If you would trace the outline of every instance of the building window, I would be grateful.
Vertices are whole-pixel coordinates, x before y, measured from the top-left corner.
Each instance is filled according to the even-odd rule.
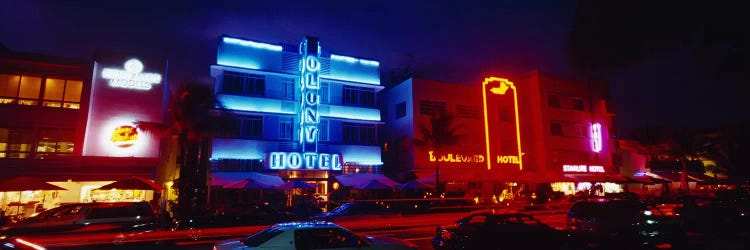
[[[263,134],[263,116],[235,116],[229,124],[227,131],[229,138],[261,138]]]
[[[70,80],[47,78],[44,82],[44,87],[42,90],[42,77],[12,75],[0,74],[0,104],[11,104],[16,103],[20,105],[39,105],[39,100],[40,94],[43,90],[43,99],[42,106],[75,109],[80,109],[80,101],[83,82]]]
[[[405,102],[401,102],[395,105],[395,119],[397,119],[405,116],[406,114],[406,104]]]
[[[286,118],[281,117],[279,121],[279,139],[284,140],[290,140],[292,139],[294,134],[293,131],[294,126],[293,123],[293,118],[290,117]]]
[[[41,77],[21,76],[20,86],[19,90],[18,99],[18,104],[23,105],[38,105],[38,101],[41,87]]]
[[[584,100],[579,98],[577,98],[573,100],[573,104],[572,108],[575,110],[581,110],[581,111],[585,110],[584,105]]]
[[[562,124],[558,122],[552,122],[550,126],[550,131],[551,135],[563,136],[562,128]]]
[[[33,130],[29,129],[3,128],[0,128],[0,158],[29,158],[32,146],[34,142],[34,137]]]
[[[290,78],[283,78],[281,81],[283,94],[282,98],[290,100],[294,100],[295,98],[295,89],[296,87],[294,79]]]
[[[73,109],[80,109],[80,100],[83,82],[81,81],[76,81],[59,79],[47,78],[45,82],[45,85],[42,105],[49,107],[59,107]]]
[[[73,154],[74,146],[73,140],[74,134],[74,130],[50,129],[42,129],[40,133],[35,156],[37,158],[42,158],[48,156],[63,156]]]
[[[16,99],[17,99],[20,79],[20,76],[16,75],[10,75],[0,74],[0,104],[11,104],[15,103]]]
[[[548,106],[551,107],[560,107],[560,104],[559,97],[560,96],[551,94],[552,95],[548,95]]]
[[[420,103],[420,114],[431,115],[440,113],[444,113],[446,110],[446,103],[444,102],[433,101],[425,100],[421,100]]]
[[[371,124],[347,123],[343,123],[343,142],[347,144],[373,145],[376,143],[375,125]]]
[[[480,108],[475,106],[459,105],[458,104],[456,108],[457,110],[457,116],[462,118],[477,119],[478,119],[482,117],[482,113]]]
[[[261,75],[232,72],[224,72],[221,89],[222,93],[255,96],[265,96],[265,76]]]
[[[318,90],[318,94],[320,99],[320,103],[322,104],[326,104],[330,103],[330,98],[329,100],[330,92],[329,93],[330,85],[328,82],[321,82],[320,89]]]
[[[319,135],[318,141],[325,142],[329,141],[330,140],[329,133],[329,122],[331,122],[327,119],[321,119],[318,125],[319,130],[318,137]]]
[[[348,86],[343,86],[343,104],[347,105],[362,106],[370,107],[375,106],[375,90],[373,89],[360,87]]]

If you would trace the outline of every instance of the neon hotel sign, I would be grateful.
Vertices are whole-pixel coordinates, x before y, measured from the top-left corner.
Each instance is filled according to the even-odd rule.
[[[517,93],[515,85],[506,79],[494,77],[485,78],[482,85],[483,105],[486,153],[487,158],[492,160],[492,155],[496,154],[496,163],[507,165],[518,165],[518,170],[523,170],[523,162],[522,158],[520,132],[519,115]],[[490,124],[490,120],[494,123],[502,123],[490,118],[488,109],[493,109],[493,114],[497,112],[513,112],[514,121],[509,126],[505,126],[500,129],[494,129],[502,131],[492,131],[488,129],[491,127],[496,128],[503,124]],[[497,103],[498,100],[505,100],[511,103],[513,110],[503,110]],[[500,152],[496,152],[490,147],[494,147],[501,142],[505,149]],[[487,170],[491,169],[493,161],[489,160],[487,163]],[[502,142],[490,139],[492,138],[506,138]],[[515,148],[510,144],[514,142],[516,143]],[[488,105],[488,103],[496,103],[493,105]],[[489,98],[493,98],[492,100],[488,102]],[[497,132],[500,134],[489,134]],[[491,94],[489,97],[487,92]],[[496,83],[496,86],[491,83]]]
[[[600,173],[604,173],[605,171],[603,166],[599,165],[571,165],[565,164],[567,165],[563,165],[563,171],[566,172],[577,172],[582,173],[589,172]]]
[[[436,155],[434,151],[428,151],[429,157],[429,162],[441,162],[464,163],[481,163],[485,162],[485,156],[480,154],[463,154],[453,153],[438,155]],[[512,155],[498,155],[496,159],[496,163],[509,164],[520,164],[520,160],[518,156]]]
[[[109,86],[117,88],[135,89],[144,90],[150,90],[153,84],[157,84],[161,82],[162,76],[156,73],[143,73],[144,64],[138,59],[130,59],[124,63],[123,69],[109,68],[105,68],[102,70],[101,77],[109,80]]]
[[[434,151],[428,151],[429,157],[430,162],[443,162],[466,163],[481,163],[485,161],[485,156],[478,154],[456,154],[450,153],[448,154],[436,155]]]
[[[300,127],[299,136],[299,141],[302,152],[271,152],[269,155],[269,165],[270,169],[282,170],[283,169],[301,169],[304,165],[304,169],[341,170],[342,164],[341,156],[338,154],[331,154],[317,153],[317,143],[319,130],[318,126],[320,118],[318,109],[320,102],[320,98],[318,91],[320,88],[320,59],[321,49],[316,38],[307,37],[300,43],[300,53],[302,56],[300,62],[300,90],[301,96],[299,114]]]

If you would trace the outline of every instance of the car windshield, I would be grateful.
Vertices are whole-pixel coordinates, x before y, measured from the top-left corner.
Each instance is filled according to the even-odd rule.
[[[72,214],[77,214],[81,212],[84,207],[84,204],[73,204],[69,205],[65,205],[46,210],[19,222],[19,224],[34,223],[42,221],[52,217],[67,215]]]
[[[269,227],[246,238],[242,241],[244,245],[245,245],[249,247],[257,247],[274,237],[284,232],[281,230],[277,228],[273,228]]]
[[[352,204],[350,203],[345,203],[343,204],[332,211],[330,212],[336,214],[340,214],[347,210]]]

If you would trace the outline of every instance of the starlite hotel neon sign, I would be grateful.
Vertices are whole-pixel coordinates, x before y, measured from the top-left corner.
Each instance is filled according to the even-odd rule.
[[[282,170],[285,169],[309,169],[342,170],[340,154],[322,154],[317,153],[317,139],[318,141],[320,115],[318,110],[320,103],[320,97],[318,91],[320,88],[320,61],[321,49],[316,38],[305,37],[300,45],[300,52],[301,56],[300,65],[300,93],[301,93],[299,114],[299,142],[302,152],[271,152],[268,159],[270,169]]]

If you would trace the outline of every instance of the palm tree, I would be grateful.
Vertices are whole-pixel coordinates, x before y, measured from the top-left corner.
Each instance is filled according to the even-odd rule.
[[[212,144],[211,140],[221,124],[221,118],[214,111],[222,108],[209,85],[194,81],[183,84],[176,94],[171,95],[168,109],[169,123],[156,123],[140,121],[136,123],[139,128],[148,131],[157,131],[162,137],[177,138],[179,150],[177,161],[179,168],[179,177],[176,181],[176,188],[178,193],[177,216],[182,219],[198,218],[208,204],[208,182],[210,150]]]
[[[439,155],[444,151],[457,144],[463,135],[459,133],[459,126],[456,125],[455,116],[446,112],[435,112],[430,118],[429,127],[422,123],[419,124],[419,130],[423,138],[415,139],[415,144],[419,146],[423,146],[434,151],[434,155]],[[439,180],[439,161],[435,161],[435,191],[436,195],[440,195],[442,191]]]
[[[738,155],[737,153],[740,146],[741,136],[736,135],[735,129],[731,128],[730,128],[702,133],[696,137],[696,146],[697,154],[702,157],[713,161],[718,165],[705,169],[708,171],[712,172],[715,179],[718,172],[722,172],[720,173],[728,174],[738,180],[742,180],[743,179],[737,170]]]

